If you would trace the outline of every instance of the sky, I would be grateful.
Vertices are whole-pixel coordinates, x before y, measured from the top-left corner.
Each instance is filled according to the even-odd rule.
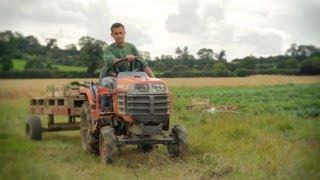
[[[320,47],[320,0],[314,0],[163,0],[159,1],[143,0],[65,0],[52,0],[48,1],[38,0],[0,0],[0,31],[9,30],[20,32],[24,35],[35,35],[43,45],[47,38],[57,38],[59,47],[63,48],[68,44],[77,44],[80,37],[85,36],[91,36],[111,44],[113,40],[110,35],[110,26],[117,21],[125,25],[127,33],[126,40],[136,45],[139,50],[150,52],[153,58],[162,54],[173,55],[176,48],[187,46],[192,54],[196,56],[196,52],[202,48],[211,48],[215,53],[225,49],[229,61],[235,58],[240,58],[251,55],[258,56],[267,56],[284,54],[286,49],[293,43],[300,44],[312,44]]]

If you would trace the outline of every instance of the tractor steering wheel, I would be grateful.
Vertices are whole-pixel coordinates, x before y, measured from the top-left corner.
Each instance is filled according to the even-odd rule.
[[[142,69],[143,65],[142,67],[143,64],[141,60],[137,58],[134,59],[134,60],[130,62],[130,67],[129,71],[132,72],[143,71],[143,67]],[[126,58],[124,58],[117,61],[117,62],[113,64],[113,70],[115,74],[118,74],[120,72],[119,67],[120,64],[130,61]],[[135,61],[139,62],[139,68],[134,69],[134,63]]]

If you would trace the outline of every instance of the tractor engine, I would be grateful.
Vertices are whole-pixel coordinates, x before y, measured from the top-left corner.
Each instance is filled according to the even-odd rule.
[[[170,95],[167,88],[165,84],[162,80],[155,78],[148,78],[144,73],[140,72],[124,73],[123,75],[121,72],[116,82],[115,94],[114,95],[113,104],[115,113],[123,117],[123,120],[128,123],[128,131],[136,135],[156,135],[161,134],[163,130],[167,131],[169,128],[169,118],[171,105],[170,102]]]

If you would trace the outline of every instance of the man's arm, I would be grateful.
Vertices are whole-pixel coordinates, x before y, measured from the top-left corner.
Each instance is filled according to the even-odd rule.
[[[135,56],[143,62],[143,68],[144,72],[151,78],[154,78],[155,77],[153,72],[152,71],[147,65],[146,61],[144,60],[143,59],[141,55],[135,46],[133,44],[133,51]]]
[[[155,78],[154,74],[151,69],[147,66],[144,67],[144,72],[151,78]]]
[[[108,46],[108,47],[104,49],[103,60],[104,58],[105,64],[106,66],[110,68],[111,67],[112,67],[115,62],[113,62],[117,59],[114,55],[110,46]]]

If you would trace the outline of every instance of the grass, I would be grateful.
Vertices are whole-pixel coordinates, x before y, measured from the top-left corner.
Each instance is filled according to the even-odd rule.
[[[62,65],[54,64],[53,67],[57,67],[59,71],[69,72],[72,71],[86,71],[86,67],[80,67],[74,66]],[[18,59],[14,59],[13,62],[13,70],[19,71],[23,71],[24,69],[24,67],[26,63],[26,61]]]
[[[60,65],[53,65],[53,67],[57,67],[59,71],[69,72],[70,71],[79,71],[84,72],[88,69],[85,67],[78,67],[74,66]]]
[[[241,112],[258,115],[262,113],[268,113],[272,114],[275,113],[280,114],[289,112],[295,115],[306,117],[316,117],[320,115],[320,93],[318,92],[320,88],[320,84],[298,85],[291,84],[287,85],[263,86],[254,88],[250,87],[232,88],[209,88],[205,87],[196,89],[192,88],[173,88],[172,90],[177,99],[182,99],[175,103],[176,109],[183,108],[187,102],[191,101],[191,98],[208,98],[212,105],[235,105],[239,108]]]
[[[119,159],[114,165],[106,166],[102,165],[98,157],[88,155],[81,150],[79,132],[59,132],[45,133],[41,142],[31,141],[24,137],[24,122],[28,114],[28,98],[20,96],[11,99],[0,97],[0,179],[104,179],[186,179],[209,179],[216,178],[239,179],[320,179],[320,119],[319,115],[320,105],[320,84],[289,84],[285,85],[250,87],[202,87],[198,88],[172,87],[174,104],[172,120],[172,124],[184,124],[187,128],[189,133],[190,151],[184,159],[169,159],[166,150],[162,145],[155,151],[146,154],[139,152],[133,146],[124,148]],[[200,111],[190,112],[185,107],[193,97],[209,98],[211,103],[217,105],[227,104],[238,105],[238,113],[211,113]]]
[[[26,63],[26,61],[17,59],[13,59],[13,70],[19,71],[23,71]]]

